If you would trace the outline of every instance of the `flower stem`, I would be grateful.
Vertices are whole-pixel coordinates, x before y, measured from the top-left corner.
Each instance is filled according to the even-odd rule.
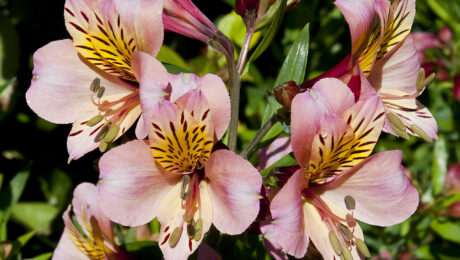
[[[255,147],[266,134],[274,125],[277,122],[277,118],[275,113],[260,129],[259,129],[254,137],[249,143],[243,150],[240,154],[243,158],[247,158],[248,155]]]
[[[252,37],[254,32],[252,28],[248,28],[246,33],[241,50],[238,60],[237,66],[237,70],[240,75],[242,74],[246,62],[250,44]]]
[[[229,133],[228,146],[232,152],[236,150],[237,139],[238,117],[239,111],[240,89],[240,78],[238,73],[236,69],[234,57],[232,51],[232,55],[227,56],[227,61],[230,79],[230,88],[231,110],[231,116],[229,129]]]

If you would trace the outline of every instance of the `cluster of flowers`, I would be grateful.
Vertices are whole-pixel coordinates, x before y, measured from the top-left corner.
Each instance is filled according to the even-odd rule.
[[[72,38],[49,43],[35,53],[33,78],[26,96],[28,104],[40,117],[58,124],[73,123],[67,142],[70,162],[97,148],[103,153],[138,120],[135,130],[137,139],[108,150],[99,161],[100,179],[97,184],[83,183],[76,188],[72,205],[64,214],[65,228],[53,259],[131,259],[114,240],[113,222],[128,226],[144,225],[157,218],[161,225],[158,242],[165,259],[185,259],[197,249],[212,224],[222,233],[233,235],[242,233],[253,223],[265,237],[267,248],[275,258],[286,258],[285,253],[299,258],[305,256],[310,240],[325,259],[350,259],[370,256],[357,220],[374,225],[385,226],[402,222],[416,210],[419,200],[417,192],[403,173],[401,151],[386,151],[370,156],[382,130],[407,139],[411,134],[430,142],[436,138],[437,126],[430,112],[416,100],[433,76],[425,78],[410,32],[415,12],[415,0],[337,0],[335,4],[343,14],[349,25],[352,43],[351,53],[339,64],[319,77],[299,85],[287,83],[274,90],[278,101],[290,111],[292,135],[286,149],[286,139],[278,140],[271,146],[285,145],[269,158],[261,156],[259,169],[220,142],[229,125],[231,115],[229,94],[223,81],[216,75],[208,74],[202,77],[190,73],[170,74],[156,58],[163,41],[163,30],[169,30],[203,41],[225,55],[234,55],[231,43],[201,11],[189,0],[67,0],[64,8],[66,27]],[[262,17],[269,1],[237,0],[236,9],[249,27]],[[281,155],[292,151],[299,165],[279,168],[266,178],[272,182],[263,182],[259,170]],[[380,22],[373,32],[376,17]]]

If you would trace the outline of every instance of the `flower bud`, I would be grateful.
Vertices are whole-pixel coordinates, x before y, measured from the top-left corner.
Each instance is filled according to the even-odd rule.
[[[274,91],[275,99],[286,109],[290,111],[293,98],[300,92],[300,90],[296,83],[293,81],[289,81],[275,88]]]
[[[439,38],[445,43],[451,41],[453,36],[452,30],[446,26],[444,26],[439,30],[438,34]]]
[[[460,164],[458,163],[454,163],[456,164],[451,165],[448,170],[446,174],[444,189],[448,192],[460,192]]]
[[[255,13],[258,11],[259,7],[259,0],[236,0],[235,5],[235,12],[244,18],[247,14],[255,12],[253,13]]]
[[[459,101],[460,101],[460,75],[456,75],[458,76],[455,76],[454,80],[453,93],[455,98]]]

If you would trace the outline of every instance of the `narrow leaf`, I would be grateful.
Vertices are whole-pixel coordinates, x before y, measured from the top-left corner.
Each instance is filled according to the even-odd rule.
[[[446,142],[444,136],[440,136],[434,145],[434,149],[432,166],[431,171],[432,169],[432,179],[433,191],[435,196],[439,194],[442,190],[444,185],[447,169],[448,152]]]
[[[456,223],[448,222],[440,222],[437,220],[433,220],[430,224],[431,229],[435,231],[440,236],[445,239],[453,242],[460,243],[460,225]]]

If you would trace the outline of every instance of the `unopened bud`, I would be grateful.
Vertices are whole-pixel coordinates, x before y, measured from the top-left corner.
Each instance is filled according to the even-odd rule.
[[[354,210],[355,208],[355,201],[353,197],[349,195],[346,195],[344,199],[346,207],[349,210]]]
[[[289,81],[279,86],[274,89],[274,95],[276,100],[286,109],[290,111],[293,98],[300,92],[300,90],[296,83],[293,81]]]
[[[351,241],[353,238],[353,234],[348,227],[340,223],[339,222],[338,227],[343,236],[346,241]]]
[[[111,143],[117,136],[119,132],[120,128],[117,124],[116,124],[111,127],[110,128],[107,133],[103,140],[103,141],[107,143]]]
[[[259,8],[259,0],[236,0],[235,3],[235,11],[236,13],[244,18],[248,13],[257,13],[257,12]]]
[[[97,115],[95,116],[89,120],[86,124],[87,125],[91,127],[96,125],[97,124],[101,121],[103,120],[104,116],[102,115]]]
[[[371,257],[370,252],[367,246],[364,241],[358,238],[355,241],[355,243],[360,253],[365,257]]]
[[[177,244],[180,239],[182,233],[182,229],[178,227],[177,226],[171,234],[168,243],[169,241],[169,246],[172,248],[174,248]]]
[[[427,142],[432,142],[432,140],[421,128],[414,124],[413,123],[410,127],[414,132],[415,133],[420,137]]]
[[[443,26],[439,31],[438,33],[439,37],[442,41],[446,43],[447,42],[451,41],[453,36],[452,30],[446,26]]]
[[[90,86],[90,90],[93,92],[97,92],[98,91],[100,87],[100,83],[101,83],[99,78],[95,78],[91,84]]]
[[[194,239],[195,241],[199,241],[201,239],[203,228],[203,222],[201,218],[197,220],[195,224],[195,232]]]
[[[342,253],[342,246],[336,234],[332,231],[330,231],[329,234],[329,241],[336,255],[341,255]]]

